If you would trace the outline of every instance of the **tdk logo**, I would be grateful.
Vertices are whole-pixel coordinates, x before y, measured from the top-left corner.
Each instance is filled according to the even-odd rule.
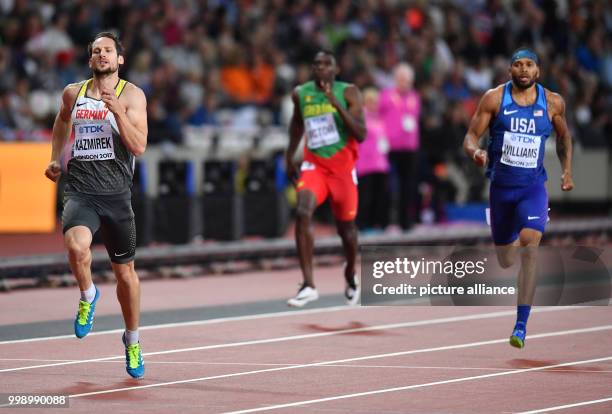
[[[103,132],[103,126],[101,125],[87,125],[79,127],[79,133],[85,133],[89,134],[94,133]]]
[[[514,142],[518,142],[526,144],[531,144],[535,143],[535,139],[534,137],[524,136],[519,136],[513,135],[511,139]]]

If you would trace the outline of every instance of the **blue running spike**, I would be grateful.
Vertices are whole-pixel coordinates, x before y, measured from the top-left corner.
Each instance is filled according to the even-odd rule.
[[[94,299],[91,303],[81,300],[79,302],[79,307],[74,323],[74,331],[77,338],[82,338],[86,336],[92,329],[95,311],[96,304],[100,296],[100,291],[96,286],[96,291]]]

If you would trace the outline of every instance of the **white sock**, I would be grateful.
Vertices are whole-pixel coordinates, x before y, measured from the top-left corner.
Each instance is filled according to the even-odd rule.
[[[81,291],[81,300],[90,303],[92,303],[95,297],[96,292],[96,288],[94,284],[92,283],[90,287],[86,290],[85,291]]]
[[[132,345],[138,343],[139,341],[139,331],[137,330],[132,331],[128,330],[125,330],[125,338],[128,345]]]

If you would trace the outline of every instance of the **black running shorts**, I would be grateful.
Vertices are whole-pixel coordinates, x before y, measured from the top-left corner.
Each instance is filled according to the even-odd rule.
[[[89,228],[93,235],[97,230],[101,228],[104,243],[111,261],[115,263],[124,264],[134,260],[136,247],[136,232],[135,221],[130,199],[124,195],[120,196],[109,196],[91,195],[79,193],[68,192],[64,194],[62,219],[64,233],[73,227],[81,225]]]

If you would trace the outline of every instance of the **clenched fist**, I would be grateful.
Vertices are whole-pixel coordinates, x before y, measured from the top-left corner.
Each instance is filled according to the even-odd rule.
[[[58,161],[51,161],[45,171],[45,176],[51,180],[55,182],[57,182],[57,181],[61,174],[61,167]]]
[[[473,159],[476,164],[477,165],[481,167],[485,165],[487,161],[487,153],[485,150],[479,149],[474,152]]]

